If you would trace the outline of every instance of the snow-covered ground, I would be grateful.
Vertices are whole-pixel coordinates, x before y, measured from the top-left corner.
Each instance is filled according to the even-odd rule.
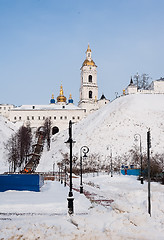
[[[47,181],[41,189],[41,192],[13,191],[0,192],[0,239],[25,239],[30,240],[37,239],[41,239],[91,240],[107,239],[116,240],[128,239],[145,240],[164,240],[164,186],[157,183],[151,183],[151,191],[152,217],[149,216],[147,208],[147,183],[141,184],[135,177],[116,175],[112,178],[108,175],[94,176],[85,174],[84,179],[84,188],[90,198],[90,200],[74,191],[74,205],[75,213],[72,217],[67,215],[67,199],[69,188],[62,185],[58,182]],[[134,144],[140,144],[134,142],[134,134],[141,134],[143,152],[146,151],[146,134],[149,127],[151,131],[152,153],[163,153],[164,145],[164,95],[160,94],[156,95],[150,94],[137,94],[135,95],[120,97],[99,110],[90,115],[78,124],[73,124],[73,138],[76,142],[72,153],[79,156],[80,148],[86,144],[89,148],[89,154],[99,154],[101,162],[103,161],[112,149],[113,157],[120,157],[134,147]],[[52,137],[51,149],[48,153],[45,148],[39,165],[37,171],[52,171],[54,163],[62,161],[62,153],[69,153],[65,143],[68,139],[68,130],[60,133]],[[8,171],[8,165],[4,145],[13,132],[18,129],[17,126],[9,122],[4,118],[0,116],[0,161],[1,165],[0,172]],[[73,178],[73,186],[79,189],[79,178]]]
[[[151,183],[151,197],[152,213],[151,218],[147,211],[147,185],[146,181],[142,186],[135,176],[128,176],[116,175],[112,178],[108,175],[102,175],[93,177],[92,175],[85,175],[83,179],[84,185],[84,190],[91,193],[92,197],[92,203],[83,195],[73,190],[74,199],[74,215],[70,217],[67,213],[67,199],[69,187],[65,187],[59,182],[46,181],[40,192],[16,191],[8,191],[0,193],[0,239],[24,239],[31,240],[35,239],[64,240],[96,240],[103,239],[120,240],[125,239],[160,240],[164,240],[164,186],[157,183]],[[100,199],[113,200],[110,204],[103,206],[94,200]],[[79,189],[79,177],[73,180],[73,186]]]
[[[98,154],[101,161],[105,161],[106,156],[110,155],[110,150],[112,150],[113,158],[121,159],[122,155],[128,153],[135,145],[139,147],[139,142],[134,142],[134,134],[141,134],[142,148],[143,152],[147,152],[146,148],[147,144],[147,140],[146,138],[148,129],[150,128],[151,134],[151,144],[152,146],[151,151],[154,153],[164,153],[164,125],[163,121],[164,117],[164,94],[136,94],[134,95],[123,96],[106,105],[106,106],[90,115],[85,119],[79,123],[73,125],[73,138],[76,142],[73,150],[73,154],[79,156],[81,147],[85,145],[90,148],[89,154]],[[40,163],[37,170],[40,171],[52,171],[54,161],[55,162],[60,162],[62,158],[61,152],[66,154],[68,150],[65,143],[68,139],[68,130],[60,133],[52,137],[51,151],[43,153]],[[109,150],[107,150],[107,146],[110,146]]]

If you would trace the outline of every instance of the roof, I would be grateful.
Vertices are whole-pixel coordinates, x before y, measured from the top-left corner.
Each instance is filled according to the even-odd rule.
[[[42,111],[47,110],[65,110],[63,109],[68,110],[80,110],[82,109],[72,104],[68,104],[67,106],[67,104],[63,105],[57,104],[51,104],[49,105],[24,105],[17,107],[16,106],[13,110],[12,108],[12,111],[27,110],[31,110],[35,111],[44,110]]]
[[[87,59],[83,62],[82,67],[85,66],[93,66],[98,67],[94,64],[96,63],[92,60],[90,61]]]
[[[159,79],[153,81],[164,81],[164,78],[162,77]]]
[[[106,99],[105,95],[103,93],[100,99],[101,100]]]

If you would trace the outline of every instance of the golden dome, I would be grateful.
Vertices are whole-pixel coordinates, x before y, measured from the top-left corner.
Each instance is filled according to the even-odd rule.
[[[83,63],[82,66],[95,66],[98,67],[94,64],[96,63],[92,60],[90,62],[87,58]]]
[[[57,98],[57,102],[66,102],[66,98],[63,94],[63,88],[61,84],[60,90],[60,94]]]

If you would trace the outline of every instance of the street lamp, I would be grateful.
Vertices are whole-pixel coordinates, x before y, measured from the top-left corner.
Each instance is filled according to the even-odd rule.
[[[55,161],[53,164],[53,176],[55,176]]]
[[[73,209],[73,201],[74,199],[72,191],[72,149],[74,141],[72,139],[72,122],[70,119],[69,124],[69,139],[65,143],[69,146],[70,150],[70,186],[69,193],[67,198],[68,202],[68,212],[69,214],[73,214],[74,210]]]
[[[64,187],[66,187],[66,159],[65,161],[65,176],[64,183]]]
[[[58,180],[60,183],[60,163],[58,166],[59,171],[58,169],[58,174],[59,172],[58,176]]]
[[[82,146],[80,150],[80,193],[83,193],[83,189],[82,178],[82,158],[85,158],[87,157],[87,153],[89,152],[89,148],[86,146]],[[84,153],[83,157],[82,157],[82,153]]]
[[[61,173],[60,171],[61,175],[61,184],[63,184],[63,173],[62,169],[63,171],[63,167],[62,164],[60,170],[61,168]]]
[[[135,142],[136,141],[138,141],[138,136],[140,140],[140,162],[141,172],[140,181],[141,179],[141,184],[143,184],[143,180],[142,171],[142,150],[141,139],[141,135],[137,133],[137,134],[134,135]]]
[[[111,146],[108,145],[107,148],[108,151],[110,146],[110,151],[111,165],[111,177],[113,177],[113,171],[112,167],[113,169],[112,160],[112,150]]]

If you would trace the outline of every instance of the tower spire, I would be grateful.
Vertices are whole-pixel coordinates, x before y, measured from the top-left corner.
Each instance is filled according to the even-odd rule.
[[[133,83],[132,77],[131,76],[130,85],[134,84]]]
[[[90,61],[92,60],[91,56],[91,52],[92,52],[90,48],[89,44],[88,42],[88,47],[86,53],[86,58],[89,62]]]

